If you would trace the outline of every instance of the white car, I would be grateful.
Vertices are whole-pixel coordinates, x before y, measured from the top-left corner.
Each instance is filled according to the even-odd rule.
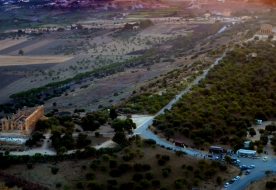
[[[227,181],[224,185],[225,188],[228,188],[229,187],[229,183]]]
[[[248,169],[252,169],[255,168],[255,165],[251,165],[247,166]]]
[[[240,176],[237,176],[233,179],[236,181],[240,179]]]
[[[265,156],[262,160],[265,162],[268,160],[267,156],[266,158]]]

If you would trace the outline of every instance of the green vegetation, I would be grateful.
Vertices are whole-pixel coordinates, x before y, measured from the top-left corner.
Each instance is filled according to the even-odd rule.
[[[221,62],[210,70],[206,78],[201,80],[198,85],[194,85],[191,92],[184,95],[178,102],[174,104],[171,110],[168,110],[163,114],[156,117],[153,124],[156,128],[162,131],[166,134],[168,130],[172,134],[178,132],[194,140],[194,145],[198,147],[203,147],[204,142],[214,143],[214,138],[221,138],[221,142],[228,143],[236,150],[244,146],[242,138],[246,137],[246,132],[251,125],[252,119],[261,119],[266,122],[269,117],[275,117],[276,113],[273,108],[275,104],[275,92],[274,94],[276,68],[274,63],[275,59],[276,48],[267,42],[257,41],[245,43],[241,46],[236,46],[232,51],[228,52]],[[254,51],[258,56],[255,58],[250,56]],[[267,143],[263,137],[262,142]]]

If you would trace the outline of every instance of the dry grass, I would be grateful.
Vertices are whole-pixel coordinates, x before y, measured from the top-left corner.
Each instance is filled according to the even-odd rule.
[[[35,49],[39,48],[52,42],[56,40],[53,39],[46,39],[48,40],[44,40],[40,41],[37,43],[27,46],[21,49],[23,50],[25,54]],[[18,52],[20,51],[16,50],[8,54],[11,55],[18,55]]]
[[[105,188],[107,185],[107,179],[116,179],[119,184],[130,181],[132,177],[135,172],[131,171],[125,174],[118,178],[113,178],[109,176],[109,171],[105,172],[98,170],[94,172],[89,166],[91,162],[92,158],[78,161],[76,163],[72,161],[67,161],[58,163],[55,167],[59,167],[59,171],[55,176],[51,172],[51,167],[53,167],[52,163],[42,164],[38,164],[34,166],[34,169],[29,170],[25,165],[21,165],[13,166],[9,169],[5,171],[11,173],[36,182],[45,184],[51,187],[51,189],[55,189],[55,184],[60,181],[63,185],[68,183],[71,187],[71,189],[75,189],[75,184],[80,181],[86,187],[88,180],[85,179],[85,174],[93,171],[96,175],[95,181],[105,184]],[[181,157],[176,156],[174,152],[160,147],[157,147],[154,149],[150,147],[143,147],[141,152],[145,153],[143,159],[138,156],[128,163],[132,164],[132,165],[136,163],[147,164],[151,165],[151,171],[153,171],[155,179],[159,179],[162,185],[166,183],[169,187],[169,189],[174,189],[174,180],[182,177],[187,179],[190,183],[193,177],[186,178],[183,174],[183,169],[181,169],[181,165],[184,164],[193,166],[195,171],[197,167],[199,159],[195,159],[195,157],[185,155]],[[217,174],[226,178],[230,178],[237,174],[237,169],[229,165],[228,166],[228,173],[223,173],[219,171],[217,173],[214,177],[205,181],[200,182],[200,186],[206,189],[219,189],[220,187],[215,186],[216,182],[215,182]],[[158,166],[156,155],[157,153],[163,155],[169,155],[171,160],[163,166]],[[170,165],[172,172],[168,178],[162,177],[162,169]],[[118,154],[117,160],[118,164],[124,163],[122,158],[123,152]],[[109,163],[102,160],[101,166],[106,165],[109,169]],[[136,152],[136,147],[135,144],[132,148],[132,151]],[[86,170],[81,169],[84,164],[86,166]],[[193,176],[193,173],[190,173],[190,176]],[[204,176],[204,173],[201,174]]]
[[[12,39],[10,38],[3,40],[0,41],[0,50],[2,50],[12,46],[14,46],[20,43],[27,41],[27,38],[26,37],[22,37],[18,39]]]
[[[267,188],[265,188],[265,183],[268,181],[276,181],[276,175],[270,175],[272,176],[262,178],[256,181],[255,181],[244,188],[244,190],[257,190],[255,189],[262,190],[267,190]]]
[[[4,60],[0,62],[0,66],[4,66],[19,65],[25,65],[36,64],[53,63],[58,63],[66,61],[72,58],[73,57],[65,56],[8,56],[0,55],[0,60]]]

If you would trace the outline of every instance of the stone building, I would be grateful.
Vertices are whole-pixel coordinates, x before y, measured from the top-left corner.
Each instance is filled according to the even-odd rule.
[[[24,107],[22,112],[19,108],[17,114],[13,114],[11,118],[5,118],[1,119],[2,126],[2,130],[0,131],[0,135],[5,135],[5,133],[10,134],[27,135],[29,135],[34,131],[36,122],[42,117],[44,116],[44,106],[42,105],[43,106],[38,106],[38,108],[33,112],[31,112],[31,110]]]
[[[271,35],[272,33],[272,25],[268,24],[263,24],[265,25],[262,25],[260,30],[259,33],[259,34],[264,35]]]

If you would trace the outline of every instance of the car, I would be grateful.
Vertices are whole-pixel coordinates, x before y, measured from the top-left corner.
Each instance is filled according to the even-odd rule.
[[[266,158],[265,156],[262,160],[265,162],[268,160],[267,156]]]
[[[250,165],[246,168],[251,169],[255,168],[255,165]]]
[[[231,179],[229,182],[229,184],[231,184],[235,182],[235,180]]]
[[[224,185],[225,188],[228,188],[229,184],[227,181]]]
[[[267,155],[268,155],[268,151],[266,150],[263,152]]]
[[[246,175],[250,174],[250,170],[246,170],[245,175]]]
[[[232,159],[233,162],[231,163],[235,164],[239,164],[240,162],[240,160],[236,159]]]
[[[240,176],[237,176],[234,178],[235,180],[236,181],[240,179]]]
[[[242,165],[238,167],[242,170],[245,170],[249,168],[245,165]]]

